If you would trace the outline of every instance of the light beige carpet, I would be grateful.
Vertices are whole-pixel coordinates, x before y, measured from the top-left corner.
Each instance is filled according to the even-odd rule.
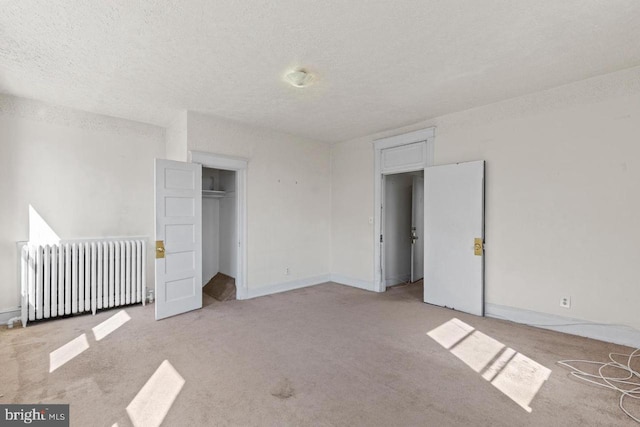
[[[473,316],[421,303],[422,286],[409,285],[378,294],[330,283],[246,301],[217,301],[205,295],[206,308],[160,321],[153,320],[154,306],[135,306],[124,309],[131,319],[97,342],[92,328],[115,315],[119,310],[47,322],[0,332],[0,403],[71,403],[71,426],[128,426],[132,424],[126,409],[156,371],[173,381],[169,386],[159,381],[146,388],[158,402],[168,400],[181,387],[164,418],[164,426],[450,426],[612,426],[635,425],[619,410],[616,393],[580,383],[555,363],[560,359],[581,358],[604,361],[610,351],[629,352],[628,348],[498,320]],[[426,333],[455,318],[552,370],[531,402],[531,414]],[[89,348],[50,373],[50,353],[85,333]],[[129,408],[142,408],[139,400]]]

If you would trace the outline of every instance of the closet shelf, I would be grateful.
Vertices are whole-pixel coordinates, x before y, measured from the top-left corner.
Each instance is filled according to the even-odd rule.
[[[202,195],[203,197],[214,198],[222,198],[226,195],[226,191],[210,190],[202,190]]]

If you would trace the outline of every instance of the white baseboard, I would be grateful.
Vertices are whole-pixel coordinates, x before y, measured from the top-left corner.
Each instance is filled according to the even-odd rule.
[[[279,293],[301,288],[312,286],[330,281],[330,277],[328,274],[319,276],[295,280],[294,281],[286,282],[248,289],[246,293],[246,298],[242,299],[247,299]]]
[[[330,274],[330,281],[340,284],[353,287],[375,292],[376,291],[374,285],[373,281],[369,281],[358,279],[350,278],[342,275],[336,274]]]
[[[640,348],[640,330],[624,325],[603,324],[560,316],[500,305],[487,303],[485,306],[485,316],[509,320],[514,322],[571,334],[608,342],[624,345],[634,348]]]
[[[6,325],[9,320],[16,317],[20,317],[21,315],[21,309],[18,307],[14,307],[16,308],[12,308],[4,310],[0,313],[0,324]]]

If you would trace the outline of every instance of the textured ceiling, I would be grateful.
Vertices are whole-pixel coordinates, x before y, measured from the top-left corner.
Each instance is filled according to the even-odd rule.
[[[142,1],[120,0],[51,1],[21,0],[0,0],[0,92],[165,126],[179,110],[194,110],[324,141],[340,141],[614,71],[640,65],[640,0],[397,0],[393,1],[295,0],[244,1],[238,0]],[[288,86],[280,79],[285,71],[301,65],[317,75],[314,85],[302,90]]]

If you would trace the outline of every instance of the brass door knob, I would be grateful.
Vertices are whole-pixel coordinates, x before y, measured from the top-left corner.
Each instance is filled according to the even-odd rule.
[[[165,257],[165,253],[164,242],[160,240],[158,241],[156,241],[156,259],[160,259]]]

